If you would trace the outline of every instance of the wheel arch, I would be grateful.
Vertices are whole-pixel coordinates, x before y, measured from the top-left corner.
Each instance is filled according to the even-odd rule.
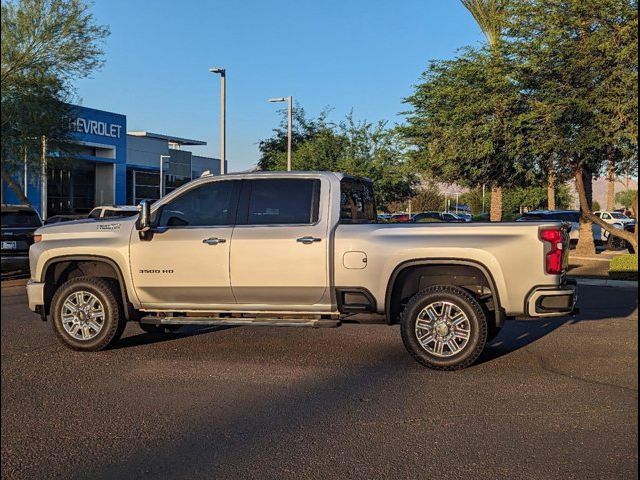
[[[495,315],[496,326],[501,326],[505,318],[505,314],[500,302],[500,297],[495,280],[490,271],[484,264],[475,260],[446,258],[426,258],[405,261],[396,266],[388,280],[385,296],[385,314],[388,325],[397,323],[403,302],[426,286],[439,285],[451,285],[464,287],[470,285],[475,285],[488,288],[490,292],[490,297]]]
[[[133,309],[127,293],[125,278],[119,265],[112,258],[96,255],[66,255],[48,259],[43,267],[41,277],[45,284],[44,300],[46,313],[48,314],[52,298],[59,285],[72,278],[80,276],[90,276],[113,279],[117,283],[125,317],[129,321]]]

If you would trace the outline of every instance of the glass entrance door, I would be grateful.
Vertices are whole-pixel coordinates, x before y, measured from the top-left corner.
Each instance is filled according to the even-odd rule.
[[[48,166],[47,199],[47,212],[49,217],[56,215],[75,215],[89,213],[95,205],[95,163],[81,160],[69,160],[58,163],[51,161]]]

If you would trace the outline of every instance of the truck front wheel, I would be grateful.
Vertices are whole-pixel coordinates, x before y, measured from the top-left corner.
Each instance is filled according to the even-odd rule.
[[[125,320],[112,283],[107,279],[92,277],[78,277],[70,280],[61,285],[54,295],[51,305],[52,325],[57,336],[65,345],[75,350],[88,351],[96,351],[101,350],[116,342],[123,332],[125,325]]]
[[[409,300],[401,314],[401,333],[404,344],[408,351],[418,362],[427,367],[439,370],[456,370],[468,367],[476,360],[484,348],[487,341],[488,329],[487,320],[483,309],[476,299],[466,290],[460,287],[443,285],[429,287],[417,293]]]

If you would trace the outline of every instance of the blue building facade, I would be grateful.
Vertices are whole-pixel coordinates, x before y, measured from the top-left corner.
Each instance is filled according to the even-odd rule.
[[[25,182],[24,174],[15,179],[21,184],[27,186],[27,196],[34,207],[45,217],[61,214],[79,214],[88,213],[95,205],[110,204],[124,204],[126,200],[126,178],[127,148],[126,119],[125,115],[79,106],[72,106],[72,133],[75,155],[75,159],[60,161],[55,152],[49,152],[47,164],[46,202],[42,198],[42,184],[39,169],[33,168],[26,172],[27,178]],[[3,185],[3,203],[14,204],[19,202],[12,190]]]
[[[203,141],[143,131],[127,132],[127,119],[125,115],[79,106],[72,106],[72,142],[73,159],[61,158],[59,152],[49,151],[47,161],[47,180],[45,185],[41,182],[40,169],[36,164],[25,173],[16,174],[15,181],[25,188],[27,198],[45,219],[57,215],[80,215],[89,213],[95,206],[137,204],[143,199],[155,200],[175,189],[207,170],[216,175],[220,172],[220,160],[196,155],[183,147],[201,147],[207,144]],[[3,183],[2,204],[18,204],[19,200],[12,190]],[[160,166],[162,162],[163,180],[160,182]]]

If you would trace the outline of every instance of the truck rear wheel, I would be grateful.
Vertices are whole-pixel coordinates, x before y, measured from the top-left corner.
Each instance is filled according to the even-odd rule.
[[[52,300],[51,308],[52,324],[54,330],[59,339],[67,346],[75,350],[86,351],[97,351],[106,348],[117,341],[124,330],[125,322],[121,307],[116,295],[114,286],[106,279],[94,277],[77,277],[68,281],[58,288]]]
[[[443,285],[445,286],[432,286],[417,293],[409,300],[401,314],[401,334],[405,346],[414,359],[426,367],[439,370],[456,370],[468,367],[476,360],[486,345],[488,332],[487,320],[482,307],[468,291],[460,287]]]

